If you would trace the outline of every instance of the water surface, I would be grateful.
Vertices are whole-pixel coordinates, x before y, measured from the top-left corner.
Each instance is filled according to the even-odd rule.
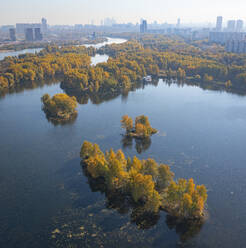
[[[0,61],[4,59],[5,57],[12,56],[17,56],[22,54],[31,53],[35,54],[36,53],[40,52],[43,48],[33,48],[31,49],[26,49],[18,51],[13,51],[1,52],[0,50]]]
[[[40,97],[45,93],[52,95],[62,91],[58,84],[12,94],[0,99],[0,204],[1,208],[0,223],[0,247],[100,247],[181,247],[244,247],[246,231],[246,179],[245,155],[246,139],[246,98],[238,95],[223,92],[203,90],[197,87],[170,85],[160,81],[158,86],[149,85],[130,93],[96,105],[89,102],[78,107],[78,117],[74,122],[67,125],[54,125],[48,121],[41,109]],[[153,157],[159,162],[166,163],[172,166],[177,178],[182,177],[186,178],[193,177],[196,183],[205,184],[208,189],[208,206],[209,218],[204,225],[195,227],[187,231],[186,227],[173,223],[164,212],[145,226],[140,225],[129,209],[119,209],[93,186],[89,184],[80,165],[79,153],[80,147],[84,140],[98,143],[104,151],[110,148],[118,149],[122,148],[127,155],[132,156],[136,155],[142,158]],[[133,140],[132,146],[123,147],[120,124],[120,119],[125,113],[132,117],[144,114],[148,116],[153,127],[159,130],[158,134],[151,137],[151,143],[146,150],[136,150],[136,145]]]

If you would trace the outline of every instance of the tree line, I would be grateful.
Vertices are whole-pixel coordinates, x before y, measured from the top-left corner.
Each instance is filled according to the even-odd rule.
[[[72,89],[78,92],[98,92],[102,94],[127,91],[133,88],[136,83],[142,80],[144,76],[149,75],[171,79],[178,79],[179,81],[202,82],[214,84],[229,88],[235,88],[246,89],[246,55],[240,54],[226,53],[221,47],[209,44],[205,42],[197,42],[189,43],[177,37],[171,37],[150,35],[146,35],[137,40],[131,40],[125,43],[108,45],[100,49],[70,46],[63,47],[49,46],[36,55],[20,55],[18,58],[14,57],[9,57],[0,62],[0,90],[4,88],[9,88],[27,81],[41,80],[56,77],[62,77],[62,87],[66,89]],[[111,56],[106,63],[100,63],[95,66],[90,65],[90,57],[97,52],[103,54],[105,53]]]

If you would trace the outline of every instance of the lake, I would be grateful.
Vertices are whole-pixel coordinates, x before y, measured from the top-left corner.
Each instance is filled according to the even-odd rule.
[[[48,121],[41,108],[41,96],[46,93],[52,95],[63,91],[57,83],[6,95],[0,99],[0,203],[1,209],[0,224],[0,248],[19,247],[134,247],[224,247],[232,247],[237,248],[245,246],[246,225],[246,179],[246,158],[245,154],[246,140],[246,97],[224,92],[204,90],[198,87],[165,82],[160,80],[158,84],[149,84],[123,96],[118,96],[95,105],[89,100],[87,104],[79,104],[77,119],[66,125],[56,125]],[[176,177],[194,178],[196,184],[205,184],[208,189],[208,218],[203,225],[176,223],[163,212],[155,218],[146,220],[136,218],[132,210],[105,197],[99,190],[97,186],[89,184],[80,164],[79,151],[84,140],[98,143],[103,151],[111,148],[122,149],[129,157],[136,155],[143,159],[150,157],[170,165]],[[153,135],[149,144],[123,144],[120,120],[125,113],[134,118],[142,114],[147,115],[152,126],[160,131]]]

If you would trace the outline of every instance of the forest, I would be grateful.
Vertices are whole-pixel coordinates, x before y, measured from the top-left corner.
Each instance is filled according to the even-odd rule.
[[[215,85],[227,90],[234,89],[246,91],[246,55],[240,54],[226,53],[221,46],[210,44],[206,41],[189,42],[177,37],[158,35],[145,35],[121,44],[107,45],[99,49],[70,46],[59,47],[55,46],[48,46],[39,53],[35,55],[28,54],[17,57],[8,57],[0,62],[0,90],[6,88],[10,88],[28,81],[36,81],[53,78],[60,77],[62,81],[62,88],[76,91],[77,93],[88,92],[98,93],[104,95],[128,91],[135,87],[136,83],[141,82],[144,76],[150,75],[163,78],[167,80],[173,79],[183,82],[193,83],[197,82],[206,84]],[[96,55],[94,53],[107,54],[111,56],[107,62],[97,64],[95,67],[91,65],[90,56]]]
[[[107,190],[113,194],[118,194],[130,197],[133,203],[141,206],[144,212],[149,213],[157,213],[162,209],[172,216],[182,219],[200,219],[204,218],[205,205],[207,198],[207,188],[203,185],[195,185],[194,181],[192,178],[188,180],[182,179],[174,180],[174,174],[166,164],[159,164],[153,159],[141,160],[136,157],[130,158],[126,158],[123,152],[119,150],[116,152],[112,150],[103,153],[98,145],[85,141],[81,148],[80,156],[87,171],[90,177],[98,180],[102,179]]]

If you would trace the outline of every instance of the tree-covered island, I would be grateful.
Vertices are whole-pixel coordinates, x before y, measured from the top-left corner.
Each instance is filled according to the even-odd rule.
[[[122,128],[126,130],[125,136],[139,138],[147,138],[151,136],[153,134],[157,133],[157,130],[151,127],[148,117],[143,115],[139,116],[135,118],[135,125],[133,128],[133,122],[132,118],[127,115],[124,115],[121,120]]]
[[[68,120],[72,118],[73,116],[77,115],[76,106],[77,108],[77,102],[75,97],[70,97],[66,94],[60,93],[61,94],[56,94],[51,98],[49,94],[47,94],[43,95],[41,99],[43,104],[43,109],[47,116],[52,119],[57,120]]]
[[[104,154],[98,145],[85,141],[82,146],[80,154],[83,166],[85,167],[90,178],[97,180],[103,180],[104,187],[113,194],[119,194],[124,196],[130,198],[133,203],[143,209],[144,212],[149,213],[157,213],[162,209],[172,216],[179,218],[180,220],[203,219],[204,217],[204,208],[207,198],[207,188],[203,185],[195,185],[192,178],[188,180],[182,179],[174,180],[174,173],[171,171],[169,166],[164,164],[159,164],[153,159],[141,160],[136,157],[130,158],[126,158],[124,154],[120,149],[115,153],[112,149]]]

